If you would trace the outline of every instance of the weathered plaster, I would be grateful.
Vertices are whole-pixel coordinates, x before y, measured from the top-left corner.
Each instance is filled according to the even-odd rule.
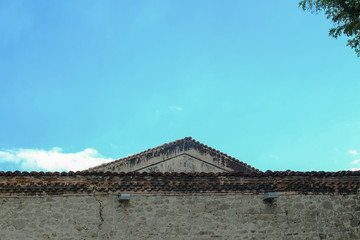
[[[226,165],[226,161],[222,161],[207,153],[202,153],[194,149],[183,150],[179,149],[173,149],[175,150],[164,153],[160,153],[156,155],[147,156],[145,155],[138,158],[130,159],[125,159],[120,161],[115,164],[98,168],[96,171],[126,172],[130,172],[134,171],[141,172],[212,172],[220,172],[233,171],[233,169]]]
[[[334,239],[338,240],[353,239],[360,239],[360,199],[358,195],[298,195],[281,194],[273,204],[269,204],[262,201],[263,194],[192,194],[172,195],[132,194],[131,202],[123,203],[118,202],[117,195],[96,193],[89,195],[57,196],[49,197],[0,197],[0,239],[60,239],[64,240],[77,239],[302,239]]]
[[[163,145],[153,149],[109,163],[91,168],[90,171],[132,172],[135,171],[140,172],[148,171],[163,172],[228,172],[232,171],[243,172],[258,172],[258,170],[227,155],[193,140],[187,138],[168,144]]]
[[[155,164],[148,167],[141,168],[136,171],[140,172],[216,172],[229,171],[229,168],[220,167],[210,163],[187,154],[183,154],[172,158]]]

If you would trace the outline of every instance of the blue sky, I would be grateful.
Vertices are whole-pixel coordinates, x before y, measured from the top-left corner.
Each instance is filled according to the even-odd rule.
[[[346,38],[335,39],[328,37],[328,31],[332,24],[322,15],[312,15],[299,9],[297,1],[225,1],[25,1],[0,1],[0,171],[25,170],[77,170],[132,154],[188,136],[228,154],[261,170],[334,171],[360,168],[360,97],[360,60],[346,44]]]

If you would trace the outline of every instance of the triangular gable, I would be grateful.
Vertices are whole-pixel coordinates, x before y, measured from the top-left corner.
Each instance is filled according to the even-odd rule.
[[[233,172],[258,172],[260,171],[240,161],[221,152],[196,141],[190,137],[186,137],[186,138],[179,140],[150,149],[143,152],[89,169],[89,171],[131,172]]]

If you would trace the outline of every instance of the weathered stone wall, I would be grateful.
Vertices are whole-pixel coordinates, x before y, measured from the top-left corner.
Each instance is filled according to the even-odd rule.
[[[203,161],[184,153],[180,155],[153,165],[139,169],[138,172],[209,172],[215,172],[213,173],[230,171],[232,170],[223,166],[219,167],[215,165],[212,165],[207,162]]]
[[[195,149],[188,149],[186,150],[175,148],[171,151],[163,152],[158,152],[140,155],[133,158],[127,158],[117,162],[103,166],[99,166],[93,169],[96,171],[126,172],[136,171],[137,172],[222,172],[235,171],[231,167],[227,166],[227,161],[223,160],[217,156],[204,152],[200,152]]]
[[[260,171],[242,162],[219,151],[198,142],[190,138],[186,138],[167,144],[162,145],[131,156],[88,169],[91,171],[106,172],[106,171],[115,172],[158,172],[229,172],[233,171],[240,172],[258,172]]]
[[[175,195],[134,193],[128,203],[120,203],[116,195],[98,194],[93,195],[47,196],[0,197],[0,240],[11,239],[95,239],[302,239],[360,239],[360,196],[355,194],[349,195],[303,195],[287,193],[280,193],[279,197],[274,203],[269,204],[262,201],[263,194],[189,194]]]

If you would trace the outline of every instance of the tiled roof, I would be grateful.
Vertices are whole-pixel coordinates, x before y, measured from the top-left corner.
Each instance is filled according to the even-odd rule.
[[[82,171],[56,172],[44,172],[42,171],[38,172],[34,171],[30,172],[24,171],[13,171],[15,172],[9,171],[5,172],[0,170],[0,177],[11,176],[32,176],[36,177],[41,176],[50,176],[54,177],[59,176],[121,176],[156,176],[158,177],[171,176],[206,177],[219,177],[223,176],[228,177],[246,177],[253,178],[276,177],[287,177],[291,176],[310,177],[333,177],[356,176],[360,176],[360,171],[339,171],[335,172],[317,171],[301,172],[303,171],[293,171],[289,170],[285,171],[277,171],[253,172],[250,173],[246,172],[220,172],[216,173],[210,172],[196,172],[192,173],[174,172],[164,172],[166,173],[158,172],[141,172],[119,172],[121,173],[106,171],[108,172],[101,172],[85,170],[86,171]]]
[[[174,148],[179,146],[185,149],[189,149],[190,147],[198,149],[201,152],[206,152],[212,155],[221,157],[225,160],[229,161],[229,164],[234,170],[239,169],[239,171],[245,169],[250,172],[261,172],[261,171],[237,159],[217,150],[210,147],[195,140],[190,137],[185,137],[185,138],[168,143],[159,146],[154,148],[151,148],[147,150],[134,155],[119,159],[112,162],[103,164],[89,169],[90,171],[95,170],[116,164],[120,161],[134,159],[139,158],[145,155],[148,155],[157,151],[166,151],[172,148]]]
[[[288,171],[280,172],[274,171],[243,173],[238,172],[222,173],[148,173],[130,172],[126,173],[98,172],[83,171],[79,172],[16,172],[0,172],[0,196],[58,195],[71,194],[93,194],[94,192],[107,193],[118,193],[123,192],[148,194],[155,193],[177,194],[183,193],[262,193],[270,191],[295,193],[302,194],[356,194],[360,187],[360,171],[324,172],[296,172]]]

